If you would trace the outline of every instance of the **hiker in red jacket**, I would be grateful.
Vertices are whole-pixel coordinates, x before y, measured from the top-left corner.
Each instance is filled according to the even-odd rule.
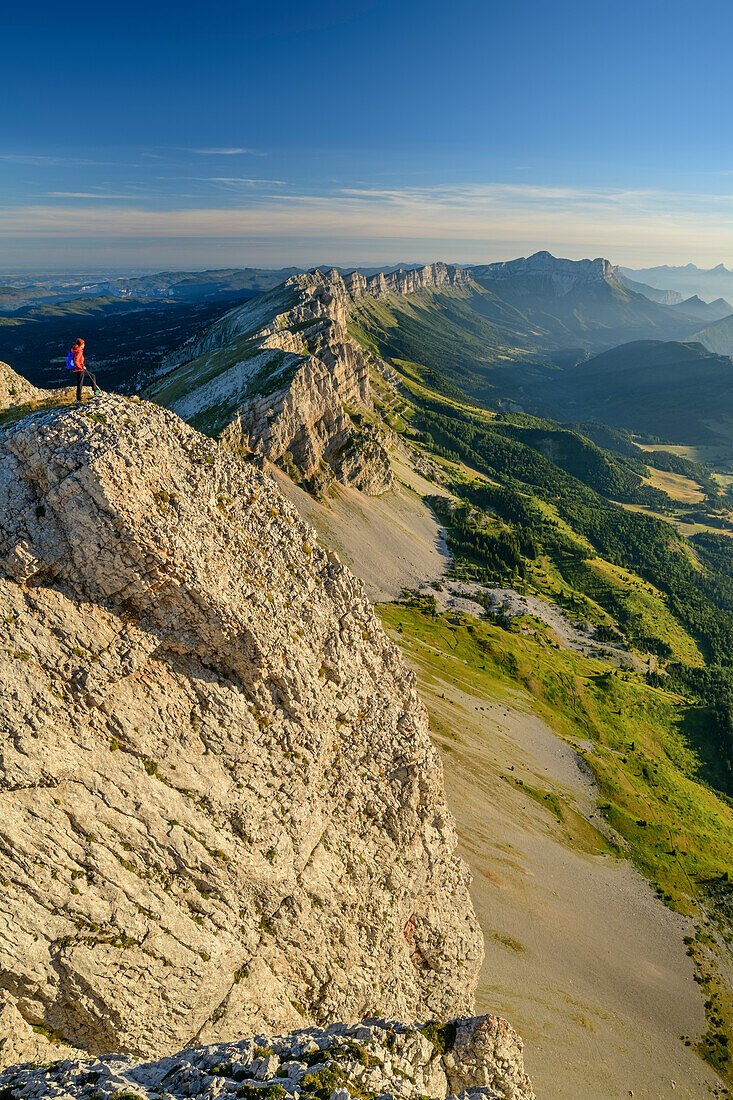
[[[81,338],[76,340],[67,356],[67,367],[76,374],[77,390],[76,403],[82,403],[82,387],[85,382],[92,387],[94,396],[102,392],[96,382],[96,377],[86,369],[84,354],[85,341]]]

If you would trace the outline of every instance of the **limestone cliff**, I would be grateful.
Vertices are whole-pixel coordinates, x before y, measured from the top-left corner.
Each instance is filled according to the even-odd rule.
[[[443,287],[462,285],[470,282],[472,275],[470,270],[439,262],[421,268],[384,273],[380,273],[368,278],[356,272],[346,277],[345,283],[351,298],[366,296],[378,298],[390,294],[408,295],[423,290],[439,289]]]
[[[562,296],[579,286],[614,280],[618,277],[618,269],[604,258],[586,259],[576,261],[555,257],[546,251],[540,251],[527,258],[523,257],[509,261],[474,266],[471,270],[472,276],[480,282],[495,283],[511,283],[515,292],[521,295],[541,289],[556,296]]]
[[[230,312],[166,360],[163,374],[146,391],[157,402],[172,409],[196,426],[276,461],[292,462],[306,478],[334,477],[373,495],[392,487],[393,478],[378,427],[356,425],[352,411],[371,408],[369,370],[379,362],[347,335],[349,305],[358,297],[413,293],[466,282],[470,276],[464,270],[437,263],[421,269],[365,277],[355,272],[344,279],[336,270],[293,276],[277,289]]]
[[[43,1037],[89,1052],[169,1053],[192,1042],[230,1041],[261,1031],[382,1014],[410,1021],[469,1011],[483,948],[442,787],[442,772],[413,679],[375,617],[359,582],[316,539],[269,478],[157,406],[109,396],[84,406],[36,413],[0,431],[0,853],[3,887],[0,897],[0,1054],[7,1061],[39,1057]]]

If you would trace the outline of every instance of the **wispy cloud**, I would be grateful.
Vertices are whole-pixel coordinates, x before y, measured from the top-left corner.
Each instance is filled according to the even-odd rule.
[[[159,181],[180,181],[210,183],[215,183],[234,186],[239,185],[248,187],[263,186],[271,186],[283,187],[288,185],[285,180],[244,177],[198,176],[168,175],[155,177]]]
[[[56,198],[73,199],[110,200],[139,199],[139,194],[134,195],[121,193],[120,194],[89,192],[55,191],[45,192],[44,197]]]
[[[255,186],[260,185],[287,186],[286,181],[274,179],[246,178],[247,177],[207,177],[208,182],[213,182],[231,185],[238,185]]]
[[[199,155],[206,156],[232,156],[245,155],[263,157],[268,155],[265,151],[261,151],[246,147],[211,147],[207,148],[193,148],[190,151]]]
[[[614,261],[631,263],[653,259],[730,260],[733,256],[733,196],[644,190],[529,186],[510,184],[390,189],[342,188],[323,194],[265,191],[241,177],[206,177],[236,189],[237,200],[224,207],[200,201],[172,209],[152,209],[138,204],[76,203],[0,208],[0,237],[115,239],[138,238],[147,242],[189,240],[232,242],[279,242],[281,252],[291,241],[309,241],[320,257],[323,242],[349,241],[352,252],[359,242],[381,242],[386,257],[390,247],[417,256],[479,261],[511,256],[541,247],[572,257],[606,255]]]
[[[5,163],[39,167],[65,167],[88,166],[109,166],[110,162],[106,162],[78,157],[64,157],[42,154],[32,154],[0,153],[0,161]]]

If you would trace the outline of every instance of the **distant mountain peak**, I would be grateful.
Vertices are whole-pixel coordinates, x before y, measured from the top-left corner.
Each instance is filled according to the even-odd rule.
[[[555,294],[560,296],[568,293],[577,286],[606,281],[617,276],[617,268],[606,259],[601,257],[593,259],[572,260],[553,256],[550,252],[544,250],[527,257],[523,257],[513,260],[493,263],[473,268],[472,273],[477,279],[497,281],[515,280],[525,278],[535,283],[540,282],[546,287],[551,286]]]

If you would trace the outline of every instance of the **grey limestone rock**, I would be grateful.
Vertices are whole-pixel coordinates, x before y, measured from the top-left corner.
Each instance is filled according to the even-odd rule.
[[[374,496],[395,486],[380,427],[358,425],[353,410],[371,410],[370,368],[389,376],[389,368],[348,336],[349,309],[357,298],[412,294],[420,290],[464,283],[470,279],[469,271],[439,263],[419,269],[365,277],[355,272],[344,279],[337,270],[292,276],[280,288],[231,311],[168,358],[165,374],[150,385],[148,395],[194,424],[222,437],[237,447],[265,455],[269,460],[293,462],[304,477],[319,479],[325,465],[337,479]]]
[[[468,1100],[535,1100],[531,1084],[524,1071],[521,1042],[506,1022],[495,1016],[453,1020],[445,1025],[410,1026],[383,1019],[370,1019],[351,1027],[310,1028],[285,1036],[259,1035],[254,1038],[212,1046],[190,1048],[155,1061],[142,1062],[118,1055],[91,1060],[66,1058],[46,1066],[24,1065],[0,1073],[0,1094],[10,1100],[40,1100],[51,1096],[64,1100],[150,1100],[155,1096],[176,1100],[196,1096],[208,1100],[215,1097],[243,1097],[247,1100],[439,1100],[448,1096]]]
[[[38,401],[50,396],[50,391],[44,390],[34,386],[26,379],[13,370],[8,364],[0,361],[0,411],[24,405],[34,401]]]
[[[483,949],[442,781],[415,681],[375,616],[361,585],[318,541],[269,477],[156,405],[108,396],[83,406],[35,413],[0,431],[0,987],[0,1059],[38,1058],[44,1042],[95,1054],[165,1055],[190,1044],[238,1041],[242,1035],[384,1014],[408,1021],[470,1012]]]

